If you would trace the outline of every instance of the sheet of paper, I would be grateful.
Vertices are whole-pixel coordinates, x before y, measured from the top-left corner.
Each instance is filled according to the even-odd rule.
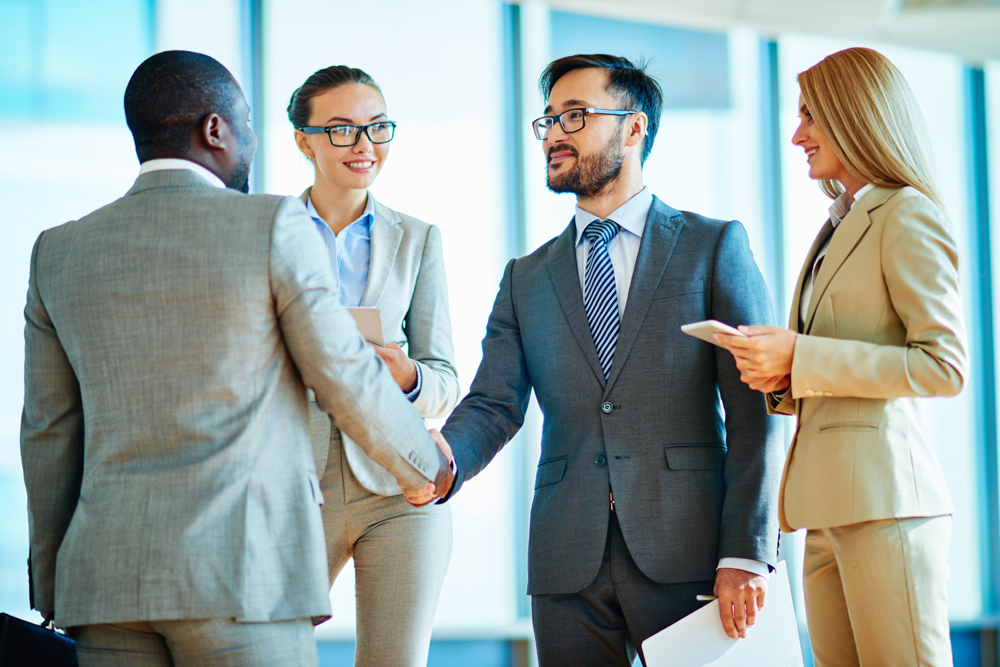
[[[642,645],[648,667],[803,667],[802,657],[786,566],[783,560],[770,578],[765,605],[753,627],[749,629],[746,639],[731,639],[726,635],[721,621],[718,600],[714,601],[649,638]]]
[[[353,316],[360,331],[365,340],[381,347],[385,347],[380,310],[375,307],[348,307],[347,310]]]

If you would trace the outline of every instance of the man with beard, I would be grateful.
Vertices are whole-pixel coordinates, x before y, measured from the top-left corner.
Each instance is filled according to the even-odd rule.
[[[655,79],[626,59],[607,55],[580,55],[555,60],[539,80],[547,114],[533,122],[547,161],[549,189],[577,195],[576,215],[564,232],[528,256],[508,262],[483,340],[483,359],[469,392],[441,431],[453,449],[458,472],[451,493],[481,471],[521,426],[532,389],[545,418],[531,514],[528,584],[540,666],[630,665],[643,640],[698,608],[697,595],[714,593],[720,597],[723,623],[730,637],[744,636],[764,601],[768,571],[776,564],[778,529],[775,503],[783,453],[779,423],[767,415],[765,403],[742,383],[731,354],[681,333],[681,324],[713,318],[731,323],[774,321],[770,299],[740,223],[714,220],[667,206],[642,185],[642,166],[656,135],[663,95]],[[414,504],[431,500],[432,486],[406,494]]]
[[[79,665],[316,665],[317,655],[311,620],[330,615],[320,493],[309,442],[308,386],[334,422],[405,487],[417,488],[433,480],[445,492],[450,485],[449,464],[426,431],[421,419],[340,304],[336,279],[312,221],[299,199],[244,194],[256,138],[248,126],[249,109],[239,86],[221,63],[201,54],[170,50],[141,63],[125,90],[125,112],[141,165],[139,178],[124,197],[84,218],[41,233],[33,249],[26,313],[25,393],[20,445],[30,512],[30,603],[76,639]]]

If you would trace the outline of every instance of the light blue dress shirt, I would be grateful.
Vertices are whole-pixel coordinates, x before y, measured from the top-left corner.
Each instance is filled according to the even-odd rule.
[[[331,264],[340,283],[340,303],[346,307],[358,307],[362,300],[368,281],[371,253],[371,226],[374,220],[374,199],[369,193],[365,208],[361,216],[340,231],[339,236],[334,234],[328,225],[319,215],[314,206],[310,196],[306,201],[307,210],[316,225],[327,249]],[[419,364],[414,364],[417,374],[417,383],[414,389],[405,395],[412,402],[419,396],[422,385],[422,372]]]

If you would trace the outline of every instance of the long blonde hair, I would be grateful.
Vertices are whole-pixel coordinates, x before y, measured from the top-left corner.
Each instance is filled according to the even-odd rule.
[[[891,187],[912,186],[943,208],[935,178],[930,167],[927,132],[919,107],[906,80],[896,67],[882,53],[866,48],[850,48],[830,55],[797,76],[804,103],[835,153],[850,174],[876,186]],[[824,180],[820,186],[829,197],[835,198],[845,191],[838,181]]]

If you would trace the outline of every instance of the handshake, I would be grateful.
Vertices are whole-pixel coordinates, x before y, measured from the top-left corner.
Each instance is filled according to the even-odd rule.
[[[455,463],[451,448],[441,433],[436,429],[429,429],[430,434],[437,445],[449,462],[449,467],[439,488],[437,484],[431,482],[415,489],[409,489],[402,487],[404,497],[408,503],[416,507],[424,506],[435,500],[444,498],[449,492],[454,481]]]

